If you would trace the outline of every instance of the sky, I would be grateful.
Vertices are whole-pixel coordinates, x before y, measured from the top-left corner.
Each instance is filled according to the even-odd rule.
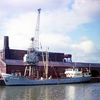
[[[42,46],[45,51],[48,46],[50,52],[58,52],[68,54],[72,54],[72,60],[76,62],[77,62],[100,63],[100,12],[100,0],[0,0],[0,49],[4,48],[3,47],[3,40],[4,36],[9,36],[9,44],[11,49],[18,49],[27,50],[27,49],[30,45],[30,38],[34,36],[36,23],[37,19],[37,9],[39,8],[43,9],[41,10],[40,21],[39,42],[41,42]]]

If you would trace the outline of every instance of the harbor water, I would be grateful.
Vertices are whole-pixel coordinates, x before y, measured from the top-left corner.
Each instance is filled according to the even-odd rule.
[[[72,84],[56,85],[49,85],[33,86],[1,86],[0,89],[0,100],[100,100],[100,83],[86,83],[82,84]]]

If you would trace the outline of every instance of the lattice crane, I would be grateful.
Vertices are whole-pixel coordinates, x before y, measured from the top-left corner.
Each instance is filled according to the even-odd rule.
[[[35,30],[34,43],[34,48],[37,50],[39,50],[39,32],[40,20],[40,16],[41,8],[39,8],[38,11],[37,21]]]
[[[30,48],[28,50],[27,54],[25,54],[24,58],[24,62],[26,62],[28,64],[35,64],[39,61],[38,58],[39,44],[39,32],[40,18],[40,14],[41,8],[39,8],[38,11],[37,21],[35,31],[35,36],[31,38],[32,43]]]

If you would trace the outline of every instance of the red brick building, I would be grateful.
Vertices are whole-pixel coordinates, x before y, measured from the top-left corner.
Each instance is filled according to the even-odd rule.
[[[72,62],[72,56],[71,54],[57,53],[53,52],[49,52],[49,64],[48,62],[49,68],[49,75],[58,76],[64,72],[66,68],[75,66],[78,67],[90,67],[92,74],[92,75],[96,76],[100,76],[100,64],[88,63],[76,63]],[[24,74],[25,66],[24,62],[23,61],[24,54],[28,53],[27,52],[26,50],[22,50],[10,49],[9,46],[9,40],[8,36],[5,36],[4,39],[4,46],[1,54],[0,55],[0,72],[9,73],[10,73],[14,72],[19,71],[23,74]],[[39,75],[42,76],[44,71],[44,68],[42,60],[41,52],[39,52],[39,62],[37,66],[38,66],[39,70]],[[64,59],[65,57],[67,62],[64,61]]]
[[[4,46],[2,52],[0,56],[0,72],[9,73],[10,73],[14,72],[19,71],[23,74],[24,74],[25,66],[24,62],[23,61],[24,54],[28,53],[27,52],[26,50],[20,50],[10,49],[9,46],[9,40],[8,36],[5,36],[4,39]],[[67,61],[70,61],[71,63],[72,59],[72,55],[68,54],[69,55],[64,55],[64,53],[59,53],[49,52],[49,73],[53,75],[55,75],[57,73],[64,72],[65,68],[69,65],[65,65],[67,64],[63,62],[65,57],[66,57]],[[38,65],[40,74],[41,75],[43,74],[44,68],[42,60],[41,52],[39,52],[39,61]],[[44,54],[45,56],[45,51]]]

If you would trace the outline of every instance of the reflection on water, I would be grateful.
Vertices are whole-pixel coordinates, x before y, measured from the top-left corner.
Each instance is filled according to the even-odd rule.
[[[100,83],[96,83],[92,84],[74,84],[58,85],[52,85],[36,86],[12,86],[0,87],[0,100],[100,100]]]

